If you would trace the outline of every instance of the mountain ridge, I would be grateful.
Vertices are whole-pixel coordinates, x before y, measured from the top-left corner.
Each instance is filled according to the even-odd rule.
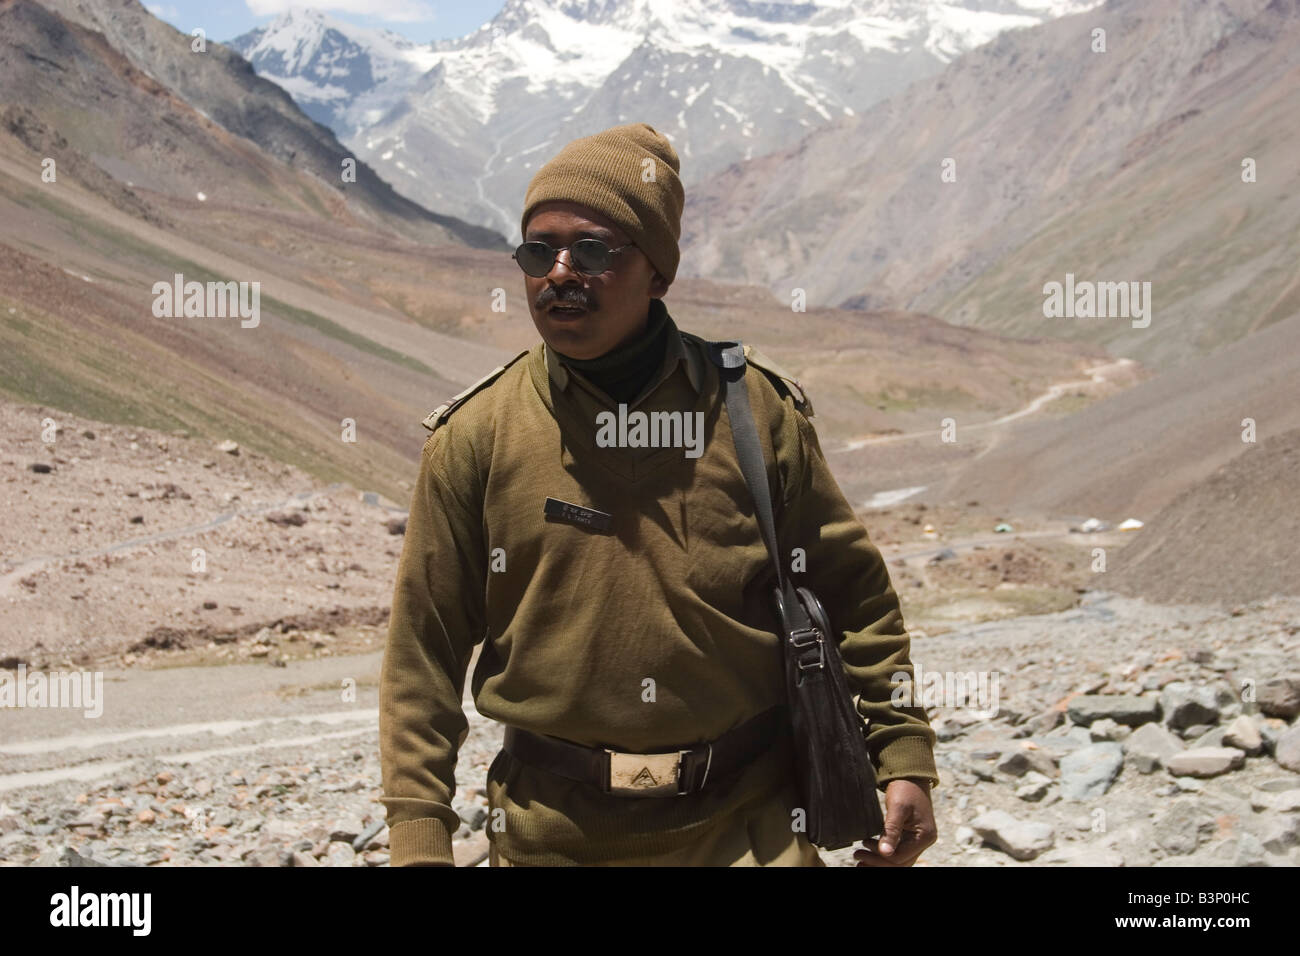
[[[341,137],[393,182],[396,189],[422,203],[498,229],[513,239],[518,227],[507,208],[536,169],[536,152],[626,121],[646,121],[669,137],[683,159],[682,176],[688,184],[738,160],[767,152],[840,115],[853,114],[1004,31],[1096,5],[1096,0],[982,3],[965,7],[929,0],[826,0],[789,4],[715,0],[635,0],[576,2],[509,0],[499,13],[475,32],[432,45],[433,67],[417,78],[403,77],[394,96],[381,85],[355,97],[330,101]],[[256,67],[273,75],[279,62],[269,53],[259,59],[256,38],[248,33],[230,42],[251,55]],[[274,78],[297,89],[306,102],[324,94],[302,89],[302,71]],[[322,18],[322,33],[348,34],[348,26]]]

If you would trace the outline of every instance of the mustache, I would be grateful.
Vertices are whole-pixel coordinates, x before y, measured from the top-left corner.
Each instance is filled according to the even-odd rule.
[[[556,303],[577,306],[593,312],[597,306],[594,300],[586,290],[571,286],[558,288],[550,287],[543,290],[535,300],[535,306],[538,311],[544,311]]]

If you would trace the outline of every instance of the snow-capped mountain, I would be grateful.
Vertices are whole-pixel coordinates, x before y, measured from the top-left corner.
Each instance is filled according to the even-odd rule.
[[[1001,33],[1097,6],[1100,0],[538,0],[508,0],[496,18],[465,37],[418,48],[331,22],[318,14],[282,16],[253,43],[234,42],[264,75],[283,84],[306,110],[332,108],[330,123],[341,138],[407,197],[518,238],[518,213],[529,177],[567,140],[625,122],[645,121],[670,138],[680,155],[686,184],[786,145],[836,118],[854,115]]]
[[[357,127],[382,115],[418,77],[439,62],[429,45],[418,45],[390,31],[368,30],[338,21],[318,11],[307,9],[287,11],[270,23],[226,43],[252,63],[257,73],[283,87],[310,117],[334,130],[341,138],[356,132]]]

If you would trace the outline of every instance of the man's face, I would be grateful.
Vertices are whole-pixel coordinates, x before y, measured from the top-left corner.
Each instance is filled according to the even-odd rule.
[[[610,267],[600,275],[586,275],[575,270],[567,248],[557,256],[548,275],[542,277],[524,276],[525,291],[533,321],[546,344],[557,352],[578,359],[595,359],[635,339],[645,327],[650,299],[662,297],[669,287],[639,248],[629,245],[611,257]],[[574,202],[557,201],[540,204],[528,220],[524,241],[542,241],[554,248],[567,247],[581,238],[595,238],[615,249],[628,243],[629,237],[600,213]],[[582,311],[555,311],[557,305],[578,306]]]

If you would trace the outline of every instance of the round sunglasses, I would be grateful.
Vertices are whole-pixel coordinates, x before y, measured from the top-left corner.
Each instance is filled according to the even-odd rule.
[[[528,241],[519,245],[512,256],[525,274],[534,277],[545,277],[552,269],[560,251],[570,249],[570,262],[575,270],[586,275],[598,275],[608,270],[613,255],[634,244],[628,243],[613,249],[601,240],[586,238],[575,242],[570,246],[554,248],[542,241]]]

